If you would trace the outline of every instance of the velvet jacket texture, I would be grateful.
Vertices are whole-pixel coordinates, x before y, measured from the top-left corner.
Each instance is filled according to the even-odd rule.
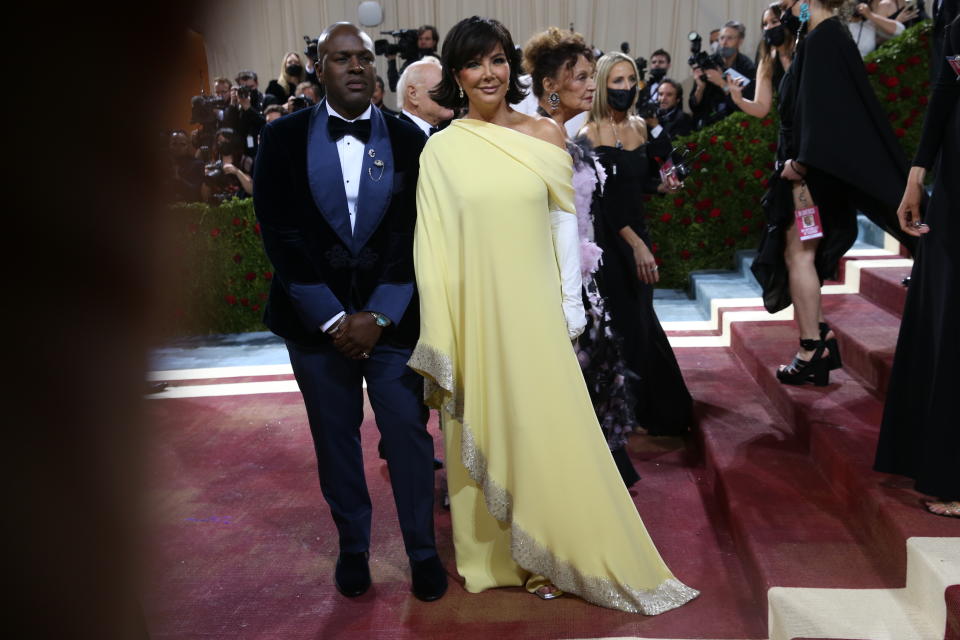
[[[419,156],[426,141],[418,127],[371,109],[371,136],[364,150],[355,226],[351,229],[338,151],[327,131],[327,106],[325,102],[274,121],[263,129],[254,178],[254,204],[268,258],[274,266],[274,275],[263,321],[271,331],[289,341],[305,347],[320,347],[330,340],[320,327],[339,312],[374,311],[384,314],[393,322],[384,332],[380,343],[413,347],[419,334],[419,304],[415,287],[412,251],[416,214],[416,191],[419,169]]]

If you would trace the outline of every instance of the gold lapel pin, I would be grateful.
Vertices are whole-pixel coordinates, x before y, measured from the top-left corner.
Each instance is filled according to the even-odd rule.
[[[368,153],[369,157],[374,158],[376,155],[376,151],[372,148],[368,150]]]
[[[382,178],[384,171],[384,162],[379,159],[375,159],[373,165],[379,169],[379,173],[377,177],[374,177],[372,173],[372,167],[368,167],[368,174],[370,178],[374,181],[379,182]]]

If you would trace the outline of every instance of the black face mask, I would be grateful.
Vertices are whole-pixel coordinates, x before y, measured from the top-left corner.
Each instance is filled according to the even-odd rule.
[[[718,49],[718,53],[722,58],[727,59],[736,56],[738,52],[737,48],[731,47],[721,47]]]
[[[303,67],[298,64],[287,65],[285,70],[287,75],[296,77],[300,76],[303,71]]]
[[[802,23],[798,17],[793,15],[792,8],[784,11],[780,19],[782,28],[783,27],[788,31],[795,34],[799,33]]]
[[[627,111],[633,103],[636,97],[637,89],[636,85],[627,90],[617,89],[608,89],[608,103],[611,108],[617,111]]]
[[[658,82],[664,78],[667,70],[663,68],[655,68],[651,69],[650,76],[652,82]]]
[[[764,30],[763,37],[768,46],[773,47],[777,47],[783,44],[786,36],[784,26],[781,24]]]

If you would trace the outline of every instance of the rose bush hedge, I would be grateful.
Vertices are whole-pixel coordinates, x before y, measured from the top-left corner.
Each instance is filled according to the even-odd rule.
[[[760,201],[773,168],[778,130],[777,111],[773,109],[766,119],[757,119],[738,113],[674,143],[677,148],[685,147],[700,156],[693,166],[696,171],[686,181],[686,188],[675,195],[649,197],[646,206],[654,253],[660,266],[660,288],[686,288],[691,271],[732,268],[735,251],[756,248],[764,221]],[[912,158],[918,144],[927,101],[930,22],[925,22],[912,27],[899,37],[889,40],[865,59],[868,77],[908,157]]]
[[[735,251],[756,247],[764,219],[760,204],[775,157],[778,126],[775,108],[765,120],[737,114],[675,142],[699,155],[692,165],[696,172],[686,180],[686,189],[674,195],[650,197],[646,206],[655,256],[661,267],[661,287],[685,288],[692,270],[731,268]],[[171,212],[177,217],[174,255],[181,291],[171,310],[168,325],[171,336],[263,331],[262,315],[273,271],[264,253],[251,199],[227,201],[217,208],[202,204],[176,205]],[[928,94],[929,23],[921,23],[877,49],[865,60],[868,76],[909,158],[918,145]]]

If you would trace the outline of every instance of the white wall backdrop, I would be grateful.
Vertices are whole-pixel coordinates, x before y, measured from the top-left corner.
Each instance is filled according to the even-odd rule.
[[[729,19],[739,19],[747,26],[747,36],[742,51],[752,58],[760,36],[760,14],[770,0],[380,0],[385,19],[380,26],[366,30],[374,40],[380,38],[379,31],[433,24],[439,29],[442,40],[449,28],[462,18],[477,15],[496,18],[505,24],[518,44],[522,45],[531,35],[550,26],[569,28],[570,24],[592,44],[605,51],[618,50],[621,42],[629,41],[632,55],[648,58],[651,51],[662,47],[673,55],[672,76],[689,84],[687,33],[691,30],[699,31],[706,42],[709,30],[720,26]],[[221,75],[233,78],[240,69],[250,68],[259,74],[261,90],[278,74],[282,55],[288,50],[303,51],[303,35],[316,36],[326,25],[343,20],[357,23],[357,10],[360,0],[208,0],[195,28],[204,36],[211,79]],[[386,79],[386,61],[378,56],[378,73]],[[392,95],[386,98],[388,104],[395,104]]]

